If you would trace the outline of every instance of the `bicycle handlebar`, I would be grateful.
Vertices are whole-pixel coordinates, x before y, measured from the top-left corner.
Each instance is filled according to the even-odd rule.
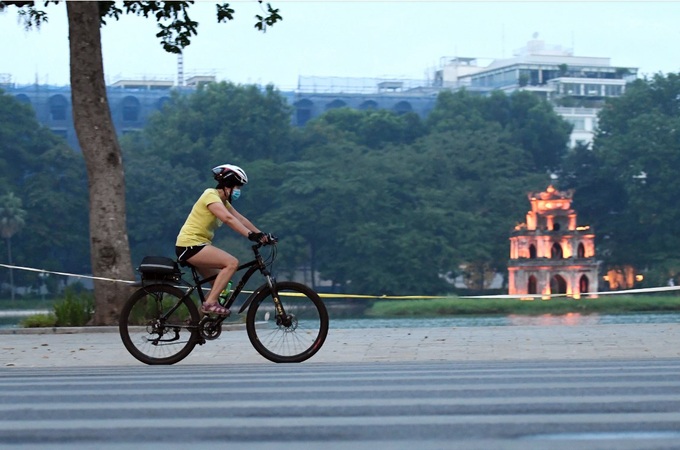
[[[261,247],[270,245],[274,246],[278,243],[278,238],[275,236],[271,234],[265,234],[268,238],[268,242],[264,243],[260,242],[258,242],[251,247],[255,251]]]

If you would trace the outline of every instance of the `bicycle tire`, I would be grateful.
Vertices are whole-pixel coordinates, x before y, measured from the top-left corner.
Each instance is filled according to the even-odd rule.
[[[292,319],[292,323],[287,327],[277,320],[271,290],[266,286],[253,300],[248,310],[246,321],[247,334],[253,347],[265,358],[275,363],[292,363],[305,361],[310,358],[320,350],[327,336],[329,325],[329,319],[326,307],[316,292],[307,286],[296,282],[278,282],[276,288],[287,315]]]
[[[146,364],[153,365],[168,365],[177,363],[189,355],[200,340],[198,325],[200,318],[197,307],[191,299],[185,299],[173,314],[164,320],[160,317],[180,301],[184,295],[183,291],[173,286],[162,284],[158,284],[144,287],[134,292],[124,305],[119,318],[119,331],[123,344],[133,357]]]

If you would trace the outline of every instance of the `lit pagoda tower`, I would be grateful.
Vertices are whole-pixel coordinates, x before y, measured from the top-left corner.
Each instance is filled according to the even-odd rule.
[[[544,297],[560,294],[579,299],[582,294],[598,292],[598,263],[595,259],[594,233],[589,226],[577,226],[577,214],[571,207],[573,190],[562,192],[556,190],[552,185],[543,192],[532,192],[528,194],[532,209],[526,214],[526,222],[516,226],[510,237],[509,288],[509,295],[540,295]]]

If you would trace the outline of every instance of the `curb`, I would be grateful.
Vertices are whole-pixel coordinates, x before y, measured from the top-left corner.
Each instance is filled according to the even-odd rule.
[[[0,329],[0,335],[25,335],[58,334],[68,334],[91,333],[111,333],[118,332],[118,326],[94,326],[92,327],[47,327],[25,328],[18,328]]]
[[[34,335],[57,334],[77,334],[100,333],[119,333],[119,326],[87,326],[85,327],[55,327],[33,328],[18,328],[0,329],[0,335]],[[232,324],[222,324],[222,330],[225,331],[240,330],[245,329],[245,324],[234,323]]]

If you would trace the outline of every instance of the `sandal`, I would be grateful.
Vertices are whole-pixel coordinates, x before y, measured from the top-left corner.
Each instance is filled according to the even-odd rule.
[[[210,314],[212,313],[223,316],[230,316],[230,310],[222,306],[218,303],[209,304],[204,302],[201,306],[201,311],[205,314]]]

